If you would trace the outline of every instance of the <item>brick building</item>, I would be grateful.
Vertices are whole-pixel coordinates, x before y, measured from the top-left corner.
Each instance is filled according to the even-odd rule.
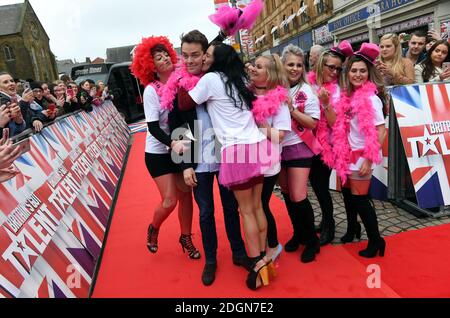
[[[23,3],[10,5],[0,6],[0,71],[6,71],[11,73],[15,78],[26,79],[32,79],[40,81],[51,81],[56,80],[58,76],[55,57],[51,51],[49,44],[49,38],[32,7],[28,0]]]

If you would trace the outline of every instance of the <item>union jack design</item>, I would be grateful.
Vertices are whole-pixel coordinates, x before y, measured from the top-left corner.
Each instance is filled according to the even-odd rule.
[[[141,132],[146,132],[147,130],[147,123],[144,121],[142,121],[137,123],[131,124],[129,126],[130,129],[132,134],[135,134]]]
[[[419,206],[423,208],[430,208],[450,205],[450,189],[449,185],[450,169],[450,151],[448,147],[450,143],[450,115],[448,110],[450,105],[449,96],[450,84],[431,84],[397,87],[391,92],[401,135],[407,158]]]

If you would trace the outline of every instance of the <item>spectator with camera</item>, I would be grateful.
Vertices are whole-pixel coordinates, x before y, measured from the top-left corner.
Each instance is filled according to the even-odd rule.
[[[415,82],[414,65],[409,58],[402,58],[402,53],[399,36],[392,33],[383,36],[380,43],[381,57],[376,64],[376,68],[380,71],[384,78],[384,82],[386,86],[397,85],[403,85],[412,84]]]
[[[415,74],[417,83],[438,82],[450,80],[450,58],[449,60],[450,44],[445,40],[436,41],[430,49],[427,58],[421,63],[415,66]]]
[[[36,82],[30,82],[30,86],[33,92],[34,98],[30,104],[30,108],[38,114],[43,123],[48,123],[54,120],[57,115],[56,106],[54,103],[50,103],[45,99],[43,95],[43,91],[40,83]]]
[[[11,75],[5,72],[0,72],[0,127],[1,129],[8,128],[11,137],[19,134],[24,131],[27,127],[26,119],[29,112],[28,103],[33,98],[33,94],[31,90],[25,91],[21,99],[17,94],[16,87],[16,83]]]

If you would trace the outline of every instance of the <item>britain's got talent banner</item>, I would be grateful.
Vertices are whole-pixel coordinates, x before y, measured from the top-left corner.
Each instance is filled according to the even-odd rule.
[[[430,208],[450,205],[450,189],[449,185],[450,169],[450,102],[449,98],[450,84],[440,83],[442,84],[428,84],[397,87],[392,90],[391,95],[396,114],[413,184],[415,189],[418,205],[422,208]]]
[[[14,165],[20,173],[13,178],[0,184],[0,298],[42,298],[87,297],[101,250],[109,216],[111,206],[121,171],[130,133],[127,126],[112,103],[106,103],[89,114],[79,113],[64,119],[44,129],[41,134],[35,135],[21,143],[27,151],[15,161]]]

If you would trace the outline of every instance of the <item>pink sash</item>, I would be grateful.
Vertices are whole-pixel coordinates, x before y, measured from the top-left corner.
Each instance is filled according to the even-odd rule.
[[[321,145],[318,140],[310,129],[306,129],[304,128],[293,119],[292,122],[292,127],[295,132],[310,149],[315,155],[319,155],[322,151],[323,149]]]

